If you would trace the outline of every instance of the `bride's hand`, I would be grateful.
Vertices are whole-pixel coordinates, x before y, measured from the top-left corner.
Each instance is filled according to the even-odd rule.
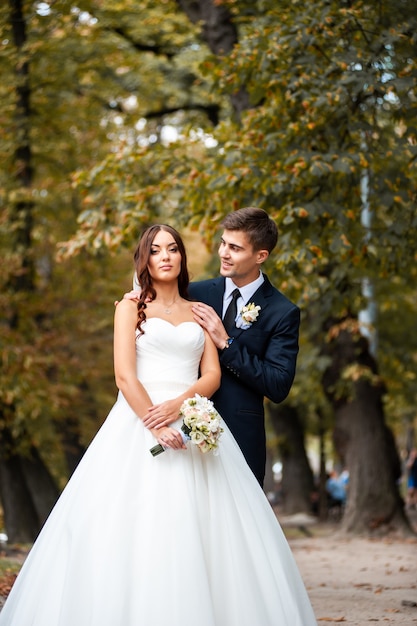
[[[169,427],[164,427],[157,430],[153,429],[151,432],[157,440],[159,444],[165,448],[180,449],[186,449],[186,446],[179,431],[173,428]]]
[[[177,399],[171,399],[153,406],[149,408],[147,414],[143,416],[143,422],[146,427],[150,429],[159,429],[164,426],[167,426],[178,419],[181,405],[181,401]]]

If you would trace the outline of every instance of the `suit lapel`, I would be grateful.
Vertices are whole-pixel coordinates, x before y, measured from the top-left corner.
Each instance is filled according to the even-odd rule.
[[[251,297],[248,302],[252,302],[256,305],[260,305],[261,309],[268,304],[268,299],[273,291],[272,286],[267,276],[264,273],[264,281]]]

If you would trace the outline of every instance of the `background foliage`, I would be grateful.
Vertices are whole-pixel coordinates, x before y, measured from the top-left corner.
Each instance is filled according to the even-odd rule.
[[[231,50],[213,49],[203,23],[189,17],[197,3],[93,0],[42,2],[27,1],[4,4],[0,9],[0,160],[0,196],[1,302],[4,313],[0,331],[0,429],[11,428],[15,449],[23,454],[30,444],[39,447],[53,472],[64,481],[67,473],[62,460],[60,431],[72,422],[86,445],[114,399],[111,358],[113,300],[131,287],[130,251],[143,225],[156,220],[168,221],[204,243],[209,254],[216,248],[215,234],[226,211],[251,204],[265,208],[278,223],[281,241],[267,268],[274,283],[301,306],[304,318],[297,378],[289,400],[305,416],[308,429],[317,433],[319,414],[331,423],[331,411],[322,389],[321,376],[330,363],[321,351],[331,336],[322,321],[354,318],[371,303],[378,313],[375,324],[379,373],[386,387],[386,416],[404,445],[407,429],[415,423],[416,377],[416,201],[417,33],[414,3],[408,0],[369,2],[235,0],[213,3],[229,14],[237,37]],[[15,233],[22,227],[15,210],[22,201],[32,206],[30,236],[26,250],[16,245]],[[22,184],[18,151],[24,137],[30,141],[32,177],[29,185]],[[13,38],[11,14],[21,4],[27,28],[27,38],[19,48]],[[24,63],[28,66],[29,112],[24,118],[18,99]],[[28,254],[35,267],[33,286],[27,291],[22,284]],[[353,366],[345,370],[339,383],[343,387],[367,373]],[[207,251],[191,255],[195,275],[202,275]],[[236,99],[244,94],[248,106],[237,108]],[[214,260],[205,273],[218,271]]]

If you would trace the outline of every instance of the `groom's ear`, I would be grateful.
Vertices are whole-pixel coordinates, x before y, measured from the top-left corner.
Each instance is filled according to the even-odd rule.
[[[256,263],[260,265],[268,258],[269,254],[268,250],[261,250],[257,251],[257,258]]]

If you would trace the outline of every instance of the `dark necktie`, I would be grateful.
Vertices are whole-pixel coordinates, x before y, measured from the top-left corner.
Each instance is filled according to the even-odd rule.
[[[237,313],[237,300],[240,296],[240,291],[236,288],[232,293],[232,299],[228,306],[223,319],[223,324],[227,333],[230,334],[235,327],[235,321]]]

